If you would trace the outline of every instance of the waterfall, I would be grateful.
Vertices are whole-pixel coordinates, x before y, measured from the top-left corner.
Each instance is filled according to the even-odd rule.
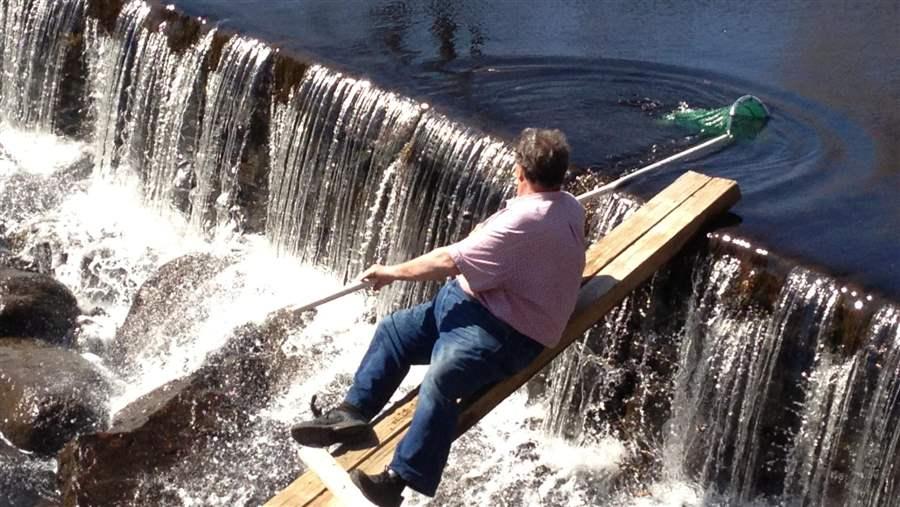
[[[900,433],[895,430],[900,412],[898,404],[898,313],[896,308],[884,307],[876,314],[866,335],[866,345],[849,357],[826,340],[818,344],[813,368],[808,376],[807,398],[800,409],[802,422],[789,455],[784,497],[801,499],[805,505],[836,503],[859,505],[879,505],[883,499],[896,498],[896,474],[892,465],[897,455]]]
[[[384,217],[395,205],[391,198],[402,149],[409,139],[420,115],[420,107],[410,100],[378,89],[366,81],[350,78],[321,66],[314,66],[307,71],[300,86],[291,92],[287,102],[273,104],[271,140],[270,200],[268,208],[267,235],[283,252],[292,254],[304,261],[330,267],[344,278],[355,275],[380,257],[376,251],[385,223],[375,217]]]
[[[0,37],[0,116],[20,126],[51,130],[54,126],[57,105],[61,95],[66,68],[66,60],[80,48],[80,26],[84,9],[82,0],[7,0],[0,7],[0,26],[2,30]]]
[[[736,258],[726,256],[718,259],[708,259],[712,265],[696,282],[680,353],[679,372],[675,383],[673,404],[666,453],[667,472],[676,476],[688,475],[728,491],[730,496],[747,500],[779,483],[785,458],[779,455],[794,428],[793,415],[784,408],[802,400],[800,381],[809,368],[808,345],[817,343],[820,331],[826,328],[837,300],[837,290],[828,282],[801,269],[790,274],[771,312],[753,299],[754,272]]]
[[[128,108],[128,92],[131,79],[130,71],[137,51],[144,23],[151,10],[147,4],[141,1],[133,1],[126,4],[116,22],[114,32],[110,35],[104,34],[98,20],[89,19],[87,33],[87,51],[90,87],[93,96],[92,112],[95,122],[93,130],[95,163],[101,174],[112,174],[119,165],[121,154],[119,147],[122,143],[121,131],[126,119],[123,114]]]
[[[226,42],[216,69],[208,78],[204,110],[195,171],[196,184],[191,193],[191,223],[199,230],[205,230],[230,223],[239,226],[244,222],[238,214],[243,210],[236,208],[240,186],[239,175],[249,155],[247,148],[251,138],[251,123],[258,111],[266,109],[267,105],[260,103],[261,87],[265,67],[269,62],[273,50],[257,40],[235,36]]]
[[[251,161],[248,146],[257,130],[252,123],[257,112],[268,107],[260,98],[266,67],[273,50],[256,40],[235,35],[221,43],[215,29],[200,35],[198,41],[185,45],[174,31],[182,26],[177,22],[153,19],[153,9],[142,0],[133,0],[123,6],[112,33],[106,33],[96,19],[89,22],[88,53],[93,104],[95,152],[99,171],[103,174],[120,176],[137,175],[144,184],[144,199],[162,209],[173,208],[186,213],[196,229],[203,230],[229,223],[236,227],[244,226],[238,197],[242,188],[239,175],[261,168],[258,161]]]
[[[320,66],[312,66],[284,104],[273,104],[270,150],[271,168],[267,234],[280,250],[310,262],[329,267],[345,279],[354,276],[370,264],[401,261],[462,238],[475,223],[498,208],[503,195],[507,195],[511,186],[512,152],[506,144],[458,124],[398,95],[380,90],[366,81],[352,78]],[[385,305],[400,305],[424,299],[434,287],[427,284],[415,288],[386,290]]]
[[[97,127],[101,168],[108,171],[120,171],[138,175],[145,184],[146,200],[161,207],[178,203],[179,191],[183,194],[189,189],[184,188],[192,169],[199,115],[198,94],[203,83],[203,63],[210,49],[215,32],[210,32],[197,43],[180,52],[172,50],[166,34],[161,31],[151,31],[142,25],[150,11],[141,2],[126,5],[118,37],[133,37],[132,41],[110,39],[95,32],[93,41],[98,59],[93,66],[98,81],[111,83],[99,103],[106,106],[98,116]],[[134,47],[131,62],[119,58],[115,47],[126,42]]]
[[[877,303],[803,268],[794,268],[782,282],[766,270],[766,251],[755,250],[756,260],[718,250],[698,256],[692,267],[691,296],[676,313],[683,314],[683,324],[670,331],[659,320],[668,318],[657,294],[672,290],[672,281],[656,278],[611,312],[580,341],[564,352],[547,373],[549,407],[545,427],[549,432],[587,444],[600,442],[609,435],[626,440],[635,452],[654,455],[662,480],[700,484],[710,502],[754,502],[764,498],[808,505],[837,504],[881,505],[896,492],[896,472],[891,465],[900,444],[898,392],[898,311],[892,306],[881,307],[858,337],[852,330],[863,306]],[[659,407],[642,384],[669,390],[669,406],[663,410],[663,430],[659,438],[654,432]],[[670,358],[678,363],[667,381],[665,360],[655,356],[668,354],[660,342],[677,345]],[[746,241],[725,238],[739,249],[753,250]],[[597,216],[610,216],[608,206],[598,210]]]
[[[895,462],[900,451],[900,433],[897,429],[900,424],[900,310],[892,306],[879,310],[873,319],[869,333],[869,343],[855,358],[865,368],[866,376],[861,383],[864,387],[856,414],[857,423],[856,455],[849,477],[847,504],[874,506],[883,504],[900,497],[900,479]]]

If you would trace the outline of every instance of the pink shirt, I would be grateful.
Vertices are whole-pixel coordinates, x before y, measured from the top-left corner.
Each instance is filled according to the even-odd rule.
[[[460,273],[458,279],[463,290],[476,298],[494,315],[525,335],[549,347],[556,345],[574,308],[585,263],[584,227],[585,213],[583,208],[571,194],[564,192],[540,192],[510,199],[505,207],[487,219],[480,228],[461,241],[447,247]]]

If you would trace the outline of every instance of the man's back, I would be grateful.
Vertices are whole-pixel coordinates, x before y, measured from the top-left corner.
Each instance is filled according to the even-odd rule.
[[[496,316],[520,332],[547,346],[556,344],[574,306],[584,266],[584,210],[574,197],[564,192],[554,191],[529,194],[509,200],[506,207],[488,219],[481,228],[462,241],[447,247],[461,273],[460,283],[464,290],[477,298]]]

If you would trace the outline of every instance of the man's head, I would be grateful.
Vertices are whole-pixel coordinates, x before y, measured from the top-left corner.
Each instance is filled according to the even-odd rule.
[[[526,128],[520,134],[516,149],[516,162],[520,168],[522,178],[538,191],[543,190],[547,191],[559,189],[563,181],[569,162],[569,146],[563,133],[558,130]]]

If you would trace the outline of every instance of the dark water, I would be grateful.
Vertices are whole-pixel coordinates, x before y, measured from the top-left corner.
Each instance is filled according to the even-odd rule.
[[[528,125],[560,127],[570,136],[576,164],[610,170],[617,161],[639,163],[655,150],[670,152],[695,142],[686,133],[660,123],[659,116],[683,102],[700,107],[723,106],[746,92],[760,96],[771,108],[772,120],[759,136],[699,160],[663,170],[637,191],[659,188],[688,166],[739,181],[745,198],[734,210],[743,219],[742,232],[780,253],[894,296],[900,296],[899,230],[900,223],[900,63],[900,1],[631,1],[484,1],[177,0],[179,8],[337,65],[354,74],[370,76],[380,85],[399,90],[492,133],[509,136]]]

